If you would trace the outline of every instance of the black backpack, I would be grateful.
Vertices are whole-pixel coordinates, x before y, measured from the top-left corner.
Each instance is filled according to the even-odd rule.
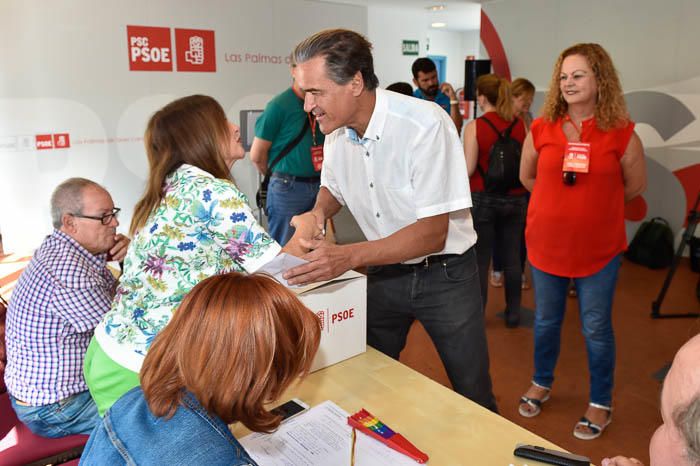
[[[477,163],[477,168],[484,181],[485,192],[490,193],[505,194],[510,190],[515,188],[522,187],[519,177],[521,152],[521,146],[519,142],[511,137],[512,130],[519,121],[516,117],[510,125],[502,134],[488,118],[481,117],[496,133],[498,137],[497,141],[490,147],[488,165],[486,173]]]
[[[648,267],[652,269],[659,269],[669,267],[674,257],[674,240],[673,233],[667,221],[659,217],[655,217],[648,221],[644,221],[636,233],[624,256],[631,261]]]

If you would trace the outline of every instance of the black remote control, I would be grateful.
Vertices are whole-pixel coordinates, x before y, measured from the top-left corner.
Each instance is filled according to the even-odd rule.
[[[548,449],[541,447],[532,445],[518,444],[513,453],[516,456],[524,458],[536,460],[541,462],[558,466],[590,466],[590,459],[584,456]]]

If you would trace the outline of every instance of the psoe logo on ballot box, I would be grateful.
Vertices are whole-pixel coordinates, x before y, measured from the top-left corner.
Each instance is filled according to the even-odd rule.
[[[132,71],[173,71],[173,63],[170,28],[166,27],[132,26],[127,24],[127,34],[129,58],[129,69]]]
[[[177,71],[202,72],[216,72],[215,42],[215,32],[211,30],[181,29],[175,28],[175,39],[177,59]]]
[[[355,317],[355,307],[349,307],[336,312],[334,312],[329,309],[324,309],[314,312],[319,320],[322,331],[330,332],[332,327]]]

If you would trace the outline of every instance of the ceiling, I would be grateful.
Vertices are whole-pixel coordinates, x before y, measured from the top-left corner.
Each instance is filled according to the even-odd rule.
[[[320,0],[332,3],[341,3],[368,6],[388,6],[406,9],[411,9],[425,12],[426,16],[430,18],[430,22],[443,22],[447,24],[445,28],[440,30],[457,31],[478,30],[480,27],[480,4],[489,2],[494,0],[376,0]],[[431,11],[427,8],[437,5],[442,5],[446,8],[440,11]]]

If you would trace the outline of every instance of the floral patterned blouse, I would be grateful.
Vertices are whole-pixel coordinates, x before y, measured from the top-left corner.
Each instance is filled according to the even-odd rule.
[[[124,263],[124,269],[110,310],[95,330],[95,338],[107,355],[120,365],[135,372],[139,371],[146,353],[156,335],[168,324],[175,309],[190,290],[198,283],[209,276],[234,271],[252,273],[271,260],[280,252],[281,248],[256,221],[244,195],[229,181],[218,179],[198,168],[184,164],[166,179],[163,199],[131,242]]]

